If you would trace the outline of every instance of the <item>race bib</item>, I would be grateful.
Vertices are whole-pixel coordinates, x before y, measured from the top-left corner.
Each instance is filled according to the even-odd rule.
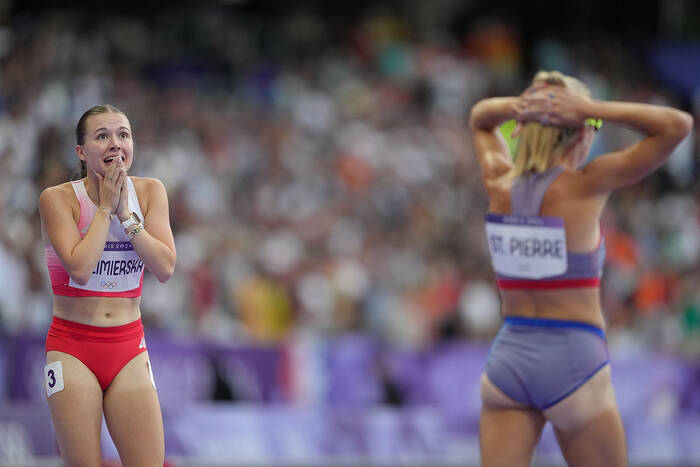
[[[107,241],[102,256],[98,262],[87,284],[81,285],[70,279],[69,284],[72,287],[85,290],[108,292],[121,292],[131,290],[139,287],[144,265],[130,242],[126,241]]]
[[[540,279],[560,275],[566,272],[567,264],[566,235],[563,218],[532,216],[486,214],[486,231],[488,243],[494,269],[499,274],[524,279]]]
[[[44,371],[45,373],[45,389],[48,398],[55,393],[64,390],[64,383],[62,369],[62,361],[55,361],[45,365]]]

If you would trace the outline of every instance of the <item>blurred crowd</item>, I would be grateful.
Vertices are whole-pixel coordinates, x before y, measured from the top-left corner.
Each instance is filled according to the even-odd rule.
[[[494,18],[476,22],[460,35],[421,29],[390,12],[374,12],[341,27],[306,11],[275,19],[273,26],[260,17],[243,17],[223,8],[203,8],[187,12],[175,9],[147,18],[113,13],[100,18],[69,10],[17,15],[0,22],[0,279],[0,328],[4,333],[45,332],[51,319],[51,297],[36,199],[44,188],[78,177],[74,127],[80,115],[94,104],[111,103],[125,111],[132,124],[136,156],[130,175],[160,178],[167,189],[178,257],[175,276],[163,285],[147,272],[142,303],[144,323],[174,334],[196,334],[208,339],[275,344],[299,333],[326,337],[349,332],[366,332],[389,345],[419,348],[443,339],[489,339],[500,326],[499,303],[486,247],[483,216],[487,206],[466,125],[470,106],[485,96],[518,94],[538,69],[558,69],[587,83],[596,98],[669,104],[693,112],[700,122],[700,106],[660,82],[615,39],[571,43],[549,39],[523,45],[516,26]],[[602,293],[611,344],[626,349],[653,347],[675,353],[700,356],[700,191],[696,180],[700,148],[695,131],[658,173],[612,196],[602,222],[608,250]],[[635,141],[633,132],[608,124],[599,133],[591,157]]]

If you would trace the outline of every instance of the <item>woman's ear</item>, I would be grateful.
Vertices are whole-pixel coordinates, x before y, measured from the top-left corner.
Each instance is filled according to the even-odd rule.
[[[76,152],[78,156],[81,161],[85,161],[85,155],[81,145],[76,145]]]

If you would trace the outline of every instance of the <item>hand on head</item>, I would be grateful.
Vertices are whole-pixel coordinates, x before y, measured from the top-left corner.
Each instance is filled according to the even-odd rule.
[[[104,175],[96,173],[98,180],[99,208],[109,208],[112,214],[117,213],[124,195],[122,194],[127,174],[125,165],[120,157],[116,157],[113,164],[109,165]]]
[[[521,95],[516,109],[518,113],[516,117],[518,124],[512,135],[517,136],[521,129],[523,122],[536,121],[544,125],[572,127],[581,127],[586,117],[585,108],[590,99],[575,93],[561,86],[542,84],[535,84],[524,91]]]

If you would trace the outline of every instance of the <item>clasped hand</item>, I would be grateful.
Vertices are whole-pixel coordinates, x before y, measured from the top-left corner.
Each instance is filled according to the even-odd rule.
[[[591,100],[560,86],[542,85],[534,85],[524,91],[520,96],[516,106],[516,118],[518,125],[512,136],[516,136],[522,128],[522,124],[532,121],[536,121],[544,125],[571,127],[582,127],[586,116],[586,106]]]
[[[104,175],[96,174],[98,179],[99,187],[99,204],[100,208],[108,208],[111,214],[116,214],[121,222],[126,220],[130,214],[128,203],[128,196],[127,173],[125,165],[120,157],[116,157],[113,163],[109,165]]]

